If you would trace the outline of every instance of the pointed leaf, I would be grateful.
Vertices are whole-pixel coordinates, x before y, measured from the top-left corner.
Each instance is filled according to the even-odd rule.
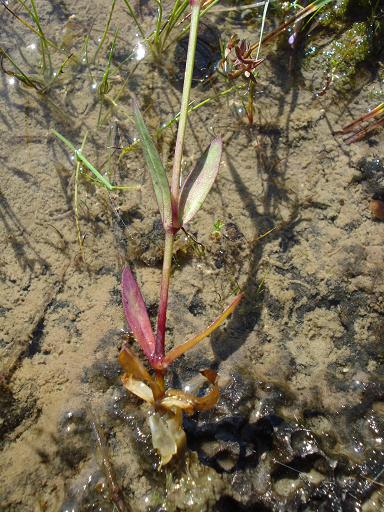
[[[150,387],[152,391],[155,400],[159,399],[163,396],[164,392],[163,388],[158,381],[152,378],[136,354],[126,345],[122,349],[119,355],[118,359],[120,364],[125,372],[125,376],[131,376],[134,380],[146,382]]]
[[[138,130],[142,145],[146,162],[151,178],[164,228],[166,229],[172,226],[172,219],[171,196],[168,179],[156,147],[145,124],[137,103],[135,99],[133,102],[133,108],[137,130]]]
[[[175,347],[166,355],[165,360],[165,366],[166,366],[186,352],[190,350],[206,337],[208,336],[221,325],[224,321],[234,310],[243,298],[244,294],[240,292],[234,299],[230,305],[225,309],[221,315],[217,318],[204,330],[200,333],[189,340]]]
[[[135,279],[129,267],[124,267],[122,274],[122,280],[121,284],[122,288],[122,299],[125,315],[129,326],[135,338],[150,361],[153,357],[155,346],[155,340],[151,325],[143,298]]]
[[[126,374],[131,375],[135,379],[144,381],[151,385],[153,382],[153,380],[141,361],[135,353],[126,345],[125,345],[120,352],[118,358],[120,364]]]
[[[186,179],[181,192],[179,204],[179,221],[182,225],[189,222],[201,207],[217,176],[219,168],[222,151],[222,142],[220,138],[216,138],[212,142],[202,161],[199,162]]]

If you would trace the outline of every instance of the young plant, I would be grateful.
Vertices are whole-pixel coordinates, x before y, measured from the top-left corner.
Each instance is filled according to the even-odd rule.
[[[60,133],[52,129],[52,133],[72,151],[76,159],[75,183],[74,188],[74,207],[76,227],[81,259],[85,261],[83,249],[83,238],[81,235],[79,216],[79,203],[78,199],[79,195],[79,176],[81,171],[88,180],[92,181],[95,185],[105,189],[109,192],[113,192],[119,190],[136,190],[140,189],[140,186],[133,185],[129,186],[115,185],[112,184],[106,175],[101,174],[89,160],[85,157],[83,152],[87,136],[87,133],[85,135],[80,149],[76,149],[74,145]]]
[[[230,38],[225,49],[224,57],[221,64],[224,73],[231,81],[241,76],[246,79],[248,86],[248,100],[245,106],[249,123],[252,126],[254,117],[255,77],[255,70],[265,59],[259,57],[261,47],[275,39],[278,36],[292,26],[299,26],[301,21],[310,15],[314,16],[319,10],[333,0],[315,0],[304,8],[300,9],[298,13],[277,27],[276,29],[264,36],[264,27],[269,4],[269,0],[264,3],[264,6],[259,41],[251,45],[245,40],[240,40],[235,34]],[[297,34],[297,30],[289,37],[289,44],[294,45]]]
[[[171,184],[169,184],[166,173],[155,145],[152,140],[140,112],[137,102],[133,100],[133,108],[136,125],[141,141],[146,162],[151,178],[165,234],[165,244],[156,332],[153,332],[142,294],[129,267],[124,268],[122,274],[122,298],[125,315],[129,327],[155,372],[155,378],[151,376],[134,353],[126,345],[121,351],[119,360],[125,372],[122,378],[124,386],[130,391],[151,405],[153,411],[149,418],[149,424],[152,436],[153,445],[159,452],[162,465],[168,463],[185,441],[185,436],[182,426],[182,412],[188,413],[213,407],[219,396],[215,372],[208,370],[201,372],[208,380],[212,388],[208,394],[199,398],[191,394],[173,389],[165,390],[164,377],[167,367],[176,359],[195,346],[220,326],[227,317],[231,314],[242,298],[242,294],[237,295],[233,301],[213,323],[200,333],[165,354],[165,336],[173,246],[176,233],[192,219],[201,207],[218,174],[222,150],[222,142],[220,138],[214,139],[209,148],[181,185],[181,167],[188,110],[200,9],[200,0],[190,0],[191,10],[191,22],[181,107],[174,158]]]
[[[135,12],[134,8],[129,0],[123,0],[126,6],[129,14],[137,28],[141,37],[148,45],[148,47],[155,61],[160,61],[164,53],[169,47],[174,42],[175,38],[170,41],[171,35],[177,27],[183,23],[189,16],[183,16],[189,5],[189,0],[175,0],[170,12],[166,16],[164,12],[164,0],[154,0],[158,7],[157,11],[156,22],[154,30],[147,36],[139,19]],[[201,6],[202,10],[199,16],[203,15],[219,2],[219,0],[201,0]],[[186,32],[186,28],[178,33],[176,38],[181,36]]]
[[[221,219],[217,219],[214,223],[213,225],[212,236],[218,239],[219,238],[221,237],[223,229],[225,225],[225,224]]]

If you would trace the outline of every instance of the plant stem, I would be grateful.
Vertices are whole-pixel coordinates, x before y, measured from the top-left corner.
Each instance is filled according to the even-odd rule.
[[[171,193],[174,204],[177,205],[180,191],[180,176],[185,134],[188,111],[190,93],[191,87],[194,62],[198,28],[200,7],[199,2],[192,2],[192,13],[189,40],[187,57],[183,88],[181,110],[176,142],[174,159],[172,176]]]
[[[179,227],[178,222],[178,207],[180,188],[180,182],[181,166],[185,134],[189,103],[196,45],[200,6],[200,2],[195,0],[191,0],[192,14],[186,66],[184,80],[180,118],[177,135],[172,176],[171,194],[172,200],[173,222],[172,229],[166,231],[162,274],[156,336],[155,351],[155,359],[161,364],[164,359],[165,349],[165,333],[167,314],[169,285],[170,281],[174,236]]]
[[[159,308],[157,320],[157,326],[155,346],[155,357],[158,361],[162,361],[164,359],[165,351],[165,334],[169,287],[170,279],[173,248],[174,236],[173,232],[166,232],[165,237],[165,241],[163,265],[161,284]]]

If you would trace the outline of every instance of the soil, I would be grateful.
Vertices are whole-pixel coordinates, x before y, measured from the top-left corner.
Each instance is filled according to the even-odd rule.
[[[76,54],[52,88],[42,94],[3,72],[0,76],[1,217],[1,405],[0,511],[220,511],[243,510],[274,511],[376,511],[384,507],[383,480],[384,447],[383,361],[384,223],[373,215],[369,204],[384,191],[383,131],[377,131],[363,141],[347,145],[336,132],[380,102],[374,99],[383,94],[383,83],[374,65],[361,70],[354,86],[342,93],[331,88],[323,96],[314,93],[324,74],[290,49],[267,47],[256,87],[254,126],[247,125],[241,90],[199,107],[190,117],[184,163],[188,170],[216,134],[224,138],[224,155],[217,183],[188,229],[205,249],[181,233],[176,245],[169,311],[167,348],[181,342],[202,329],[223,310],[239,287],[246,297],[230,319],[206,341],[173,365],[168,379],[177,388],[194,383],[199,370],[212,366],[219,372],[221,397],[216,409],[184,420],[188,443],[185,453],[160,471],[145,419],[147,408],[122,388],[117,358],[126,330],[119,289],[121,268],[129,261],[137,277],[153,320],[157,314],[163,236],[149,178],[139,149],[120,157],[118,148],[129,145],[136,137],[129,104],[129,91],[136,94],[152,131],[179,112],[181,45],[173,58],[174,45],[158,67],[149,56],[137,61],[138,38],[122,1],[116,5],[107,39],[110,45],[114,29],[119,29],[110,91],[102,98],[95,86],[103,77],[108,55],[107,42],[94,63],[84,63],[84,37],[90,29],[88,52],[93,56],[109,15],[109,2],[42,2],[37,6],[47,35]],[[73,157],[52,134],[53,127],[79,146],[86,130],[89,134],[84,153],[97,168],[109,171],[111,181],[120,185],[140,185],[140,190],[106,192],[81,176],[77,182],[80,253],[75,212],[75,163]],[[3,10],[1,44],[27,72],[41,73],[38,38]],[[255,39],[253,28],[237,17],[218,14],[206,18],[206,25],[223,26],[224,41],[234,30]],[[199,101],[229,87],[215,72],[208,83],[194,83],[193,98]],[[175,138],[175,125],[163,131],[158,143],[165,163],[170,167]],[[154,13],[148,2],[135,2],[145,26],[152,27]],[[65,54],[52,50],[55,70],[63,63]],[[212,44],[204,43],[202,59]],[[115,109],[109,101],[119,93]]]

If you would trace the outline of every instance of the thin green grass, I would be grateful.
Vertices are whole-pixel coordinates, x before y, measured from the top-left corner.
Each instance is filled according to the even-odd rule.
[[[210,11],[221,1],[219,0],[210,0],[203,2],[203,7],[200,13],[199,17],[200,19]],[[177,36],[173,39],[169,41],[167,45],[164,45],[164,51],[166,50],[179,39],[185,35],[189,30],[190,29],[190,25],[189,23],[184,26],[184,27]],[[184,18],[175,23],[176,27],[185,22],[186,18]]]
[[[53,48],[58,49],[56,43],[50,39],[46,37],[41,25],[40,19],[35,5],[32,1],[32,8],[28,7],[28,5],[22,0],[17,0],[17,2],[25,8],[27,14],[31,19],[36,26],[35,27],[30,23],[20,16],[13,10],[9,7],[5,1],[1,1],[1,3],[6,10],[22,24],[41,39],[43,39],[45,45]]]
[[[53,70],[51,54],[50,51],[50,47],[58,49],[56,44],[46,36],[42,26],[39,13],[36,5],[35,0],[30,0],[30,7],[27,2],[23,0],[17,0],[17,3],[22,6],[32,23],[28,22],[8,7],[6,6],[5,2],[2,2],[9,12],[30,30],[38,36],[41,52],[42,64],[41,62],[42,71],[44,78],[48,79],[52,77]]]
[[[40,93],[44,89],[45,85],[42,79],[37,76],[28,76],[14,60],[3,48],[0,48],[0,64],[2,71],[6,74],[15,78],[26,86],[34,89]],[[13,67],[16,71],[9,70],[5,68],[4,63],[5,58]]]
[[[160,60],[162,56],[164,48],[164,45],[175,25],[185,11],[189,4],[189,0],[176,0],[170,13],[164,17],[163,5],[162,0],[155,0],[158,7],[155,23],[155,29],[147,36],[143,26],[135,12],[134,8],[129,0],[123,0],[126,6],[129,14],[139,32],[143,42],[147,44],[154,60]]]
[[[31,87],[41,94],[46,94],[57,82],[63,73],[65,68],[74,55],[72,54],[68,55],[56,71],[53,71],[51,78],[47,81],[35,74],[28,75],[4,49],[0,47],[0,67],[4,73],[15,78],[27,87]],[[11,64],[15,71],[5,68],[4,63],[4,58]]]
[[[19,13],[12,9],[2,0],[2,4],[8,13],[30,32],[37,36],[39,44],[41,61],[36,67],[36,72],[32,73],[28,72],[19,65],[11,54],[3,48],[0,48],[1,69],[7,74],[12,76],[27,87],[35,89],[39,93],[44,94],[48,93],[56,84],[62,76],[67,65],[74,56],[74,53],[67,54],[51,39],[47,37],[41,21],[35,0],[31,0],[27,2],[23,0],[17,0],[16,4],[22,8],[22,12]],[[59,53],[61,64],[54,66],[52,51]],[[6,68],[4,64],[5,59],[11,65],[11,69]]]
[[[155,28],[147,35],[143,26],[135,12],[134,8],[129,0],[123,0],[126,6],[129,14],[139,32],[143,42],[147,44],[150,51],[155,61],[160,61],[164,54],[175,41],[182,37],[189,31],[190,27],[189,21],[181,30],[177,31],[176,37],[172,37],[177,28],[188,19],[187,10],[189,4],[189,0],[175,0],[170,12],[165,14],[162,0],[155,0],[158,8],[155,23]],[[203,8],[200,13],[200,18],[206,14],[209,10],[217,4],[220,0],[206,0],[203,4]]]
[[[110,83],[112,61],[113,55],[116,48],[116,43],[118,31],[116,30],[108,55],[107,65],[105,69],[100,83],[98,87],[98,92],[100,96],[100,104],[98,118],[97,122],[97,126],[100,126],[100,124],[102,113],[103,104],[105,97],[111,89],[111,81]]]
[[[82,160],[78,159],[76,165],[75,175],[74,196],[74,207],[76,230],[79,247],[80,253],[81,262],[85,262],[84,249],[83,245],[84,239],[81,233],[81,229],[79,217],[79,179],[81,168],[81,161]],[[83,152],[87,137],[85,133],[82,143],[80,152]]]
[[[52,75],[52,62],[49,47],[48,41],[42,28],[42,27],[36,5],[34,0],[30,0],[32,8],[31,11],[31,16],[37,28],[39,35],[39,39],[41,47],[42,63],[43,72],[44,76],[51,77]],[[26,3],[19,0],[23,5]]]
[[[79,208],[79,199],[80,191],[79,186],[81,174],[95,185],[104,189],[109,193],[114,191],[123,190],[128,190],[133,191],[142,188],[138,185],[123,186],[121,185],[113,185],[108,178],[99,171],[95,167],[84,155],[84,149],[87,138],[87,133],[84,135],[80,149],[76,149],[74,145],[60,133],[52,129],[52,133],[72,151],[76,159],[74,194],[74,209],[76,229],[76,234],[79,246],[80,256],[81,261],[85,264],[84,243],[84,237],[81,230]],[[88,170],[90,174],[86,174],[84,170]]]
[[[72,151],[77,161],[80,161],[84,166],[91,174],[90,178],[95,184],[104,188],[110,192],[118,190],[137,190],[141,187],[134,185],[129,186],[117,185],[113,185],[106,176],[100,173],[88,159],[84,156],[83,151],[83,146],[81,149],[77,149],[72,143],[61,134],[55,130],[52,130],[52,133]]]
[[[93,59],[93,63],[95,63],[97,59],[97,57],[100,51],[103,46],[108,34],[112,18],[116,3],[116,0],[113,0],[107,21],[101,38],[99,43],[96,49]]]

